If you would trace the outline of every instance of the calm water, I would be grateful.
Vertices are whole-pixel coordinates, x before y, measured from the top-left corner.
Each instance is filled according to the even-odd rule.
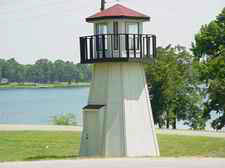
[[[46,89],[0,89],[0,124],[50,124],[51,117],[59,115],[63,113],[71,113],[75,114],[78,122],[80,123],[81,110],[87,104],[89,88],[85,87],[78,87],[80,88]],[[186,129],[188,128],[181,120],[177,124],[177,129]],[[206,129],[210,129],[210,121],[208,121]],[[215,118],[214,113],[213,118]]]
[[[79,122],[80,120],[80,114],[81,110],[87,103],[89,88],[80,87],[82,88],[48,89],[12,89],[0,90],[0,124],[49,124],[49,120],[50,120],[52,116],[59,115],[63,113],[72,113],[76,115]]]

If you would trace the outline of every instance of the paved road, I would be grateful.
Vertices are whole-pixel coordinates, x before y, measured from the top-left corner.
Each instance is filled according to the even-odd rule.
[[[225,168],[225,159],[204,159],[200,158],[186,159],[165,158],[161,159],[150,159],[144,158],[146,159],[106,159],[100,160],[102,159],[90,160],[72,160],[50,161],[45,161],[23,162],[1,163],[0,164],[0,168],[91,168],[144,168]]]

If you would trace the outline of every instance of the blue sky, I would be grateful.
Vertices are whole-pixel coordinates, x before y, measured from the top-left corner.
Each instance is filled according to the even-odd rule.
[[[60,59],[74,61],[76,64],[79,60],[79,36],[92,34],[92,25],[85,22],[85,18],[97,12],[100,7],[100,0],[0,0],[0,58],[8,59],[13,57],[21,63],[27,64],[30,63],[34,63],[37,59],[46,58],[53,60]],[[156,34],[158,40],[157,44],[161,46],[165,46],[169,44],[179,44],[188,47],[190,47],[194,38],[194,34],[198,32],[202,24],[207,24],[219,14],[225,5],[225,0],[219,0],[153,0],[121,0],[121,4],[141,12],[148,15],[152,18],[151,22],[145,23],[144,28],[145,33]],[[111,6],[117,2],[113,0],[108,0],[107,7]]]

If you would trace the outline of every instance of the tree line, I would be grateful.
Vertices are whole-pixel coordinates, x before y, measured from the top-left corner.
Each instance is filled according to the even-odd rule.
[[[11,82],[15,82],[22,83],[26,82],[41,83],[65,82],[71,83],[72,82],[86,82],[91,80],[91,70],[90,66],[86,65],[79,64],[75,64],[72,62],[60,60],[57,60],[53,62],[47,59],[40,59],[35,62],[36,63],[32,65],[30,64],[26,65],[20,64],[13,58],[12,59],[4,60],[5,59],[0,59],[0,80],[4,78],[9,80],[7,81]]]
[[[182,120],[187,125],[194,129],[204,129],[208,120],[212,119],[211,126],[215,129],[219,130],[225,127],[225,7],[220,14],[216,18],[208,24],[202,26],[199,32],[195,35],[195,39],[192,45],[191,52],[187,51],[184,47],[178,45],[176,46],[169,45],[165,48],[159,47],[157,49],[157,57],[154,62],[154,63],[145,67],[147,78],[155,123],[160,127],[172,128],[176,129],[176,122]],[[215,117],[211,117],[213,113]]]

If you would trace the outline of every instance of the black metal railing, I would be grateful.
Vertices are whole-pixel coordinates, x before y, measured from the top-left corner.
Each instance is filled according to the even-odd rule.
[[[100,34],[102,35],[98,35],[86,36],[80,37],[80,50],[81,62],[82,64],[102,62],[115,62],[135,60],[136,61],[148,60],[152,60],[156,55],[156,37],[155,35],[145,34]]]

